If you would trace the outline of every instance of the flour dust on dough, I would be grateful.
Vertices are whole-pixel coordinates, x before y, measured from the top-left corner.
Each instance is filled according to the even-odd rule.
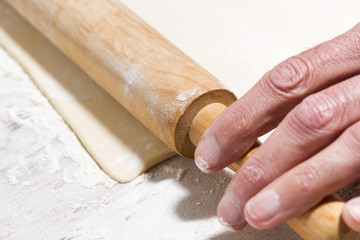
[[[43,93],[76,134],[84,146],[104,171],[117,181],[124,182],[130,181],[152,166],[176,154],[137,120],[81,70],[57,49],[43,36],[10,7],[4,1],[0,1],[0,44],[20,63]]]

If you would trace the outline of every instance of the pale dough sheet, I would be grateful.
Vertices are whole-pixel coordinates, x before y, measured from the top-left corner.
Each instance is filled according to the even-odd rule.
[[[209,240],[256,239],[299,239],[285,224],[268,231],[258,231],[248,227],[236,233],[222,227],[217,221],[215,215],[216,205],[232,175],[225,171],[212,175],[202,174],[192,162],[178,157],[162,164],[127,184],[117,184],[98,169],[71,132],[21,72],[16,66],[12,72],[0,72],[0,80],[9,79],[0,83],[0,172],[0,196],[0,205],[4,207],[0,219],[3,224],[0,233],[0,239],[189,239]],[[173,1],[163,0],[122,0],[134,11],[223,82],[239,96],[246,92],[265,72],[284,59],[316,44],[342,33],[360,21],[360,2],[356,0],[343,1],[339,0],[330,1],[258,0],[254,1],[192,0]],[[74,130],[86,148],[95,159],[104,159],[103,166],[114,170],[112,177],[124,169],[123,181],[130,180],[147,167],[140,162],[143,157],[152,157],[154,163],[174,154],[150,133],[139,141],[138,135],[148,131],[112,100],[59,52],[15,14],[4,2],[0,0],[0,41],[28,72],[36,80],[39,87]],[[104,101],[112,111],[103,113]],[[108,114],[127,116],[118,120]],[[123,169],[121,163],[134,168]],[[133,129],[129,127],[129,122],[135,125]],[[75,118],[81,122],[71,123]],[[128,159],[135,164],[126,164]],[[6,59],[0,51],[0,58]],[[97,131],[95,125],[101,126]]]
[[[87,150],[105,172],[118,181],[127,182],[133,179],[155,164],[175,155],[175,153],[146,128],[80,69],[57,49],[43,36],[2,0],[0,0],[0,44],[20,63],[36,84],[50,101],[55,108],[74,131]]]
[[[32,82],[30,78],[12,58],[0,47],[0,197],[0,205],[2,209],[0,216],[0,240],[37,239],[116,240],[120,239],[133,240],[143,239],[156,240],[231,240],[235,239],[250,240],[277,239],[295,240],[299,239],[293,231],[284,224],[268,231],[258,231],[248,226],[240,232],[234,232],[222,226],[216,219],[216,206],[232,176],[227,170],[211,175],[200,172],[192,160],[175,157],[149,170],[129,183],[120,184],[113,180],[101,170],[81,145],[75,135]]]
[[[224,3],[219,0],[211,1],[211,7],[207,7],[207,1],[167,1],[163,0],[143,1],[123,1],[123,2],[193,58],[223,82],[240,97],[260,78],[262,74],[284,59],[298,52],[337,35],[353,26],[359,19],[355,6],[360,5],[358,1],[353,0],[346,4],[336,0],[331,4],[321,1],[314,3],[309,0],[301,4],[296,1],[287,1],[283,0],[269,1],[264,0],[239,2],[234,0]],[[122,183],[131,180],[155,164],[175,154],[127,112],[42,36],[1,1],[0,28],[0,42],[23,66],[32,77],[44,94],[48,97],[55,108],[76,133],[83,144],[105,172]],[[335,16],[341,16],[341,22]]]
[[[223,171],[212,175],[201,173],[192,160],[176,157],[149,170],[129,183],[120,184],[113,180],[100,169],[81,145],[76,137],[16,62],[0,47],[0,202],[1,209],[0,220],[0,240],[7,240],[66,240],[120,240],[232,240],[236,239],[249,240],[277,239],[292,240],[300,239],[285,224],[267,231],[259,231],[249,227],[240,232],[234,232],[222,226],[216,219],[216,206],[232,176],[229,172]]]

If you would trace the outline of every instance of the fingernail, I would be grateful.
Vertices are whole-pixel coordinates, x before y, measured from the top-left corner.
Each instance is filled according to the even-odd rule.
[[[245,224],[245,220],[242,213],[242,206],[240,201],[234,194],[231,190],[227,190],[225,194],[221,200],[219,204],[218,211],[221,214],[218,219],[224,226],[237,230],[241,229]]]
[[[209,173],[209,164],[204,160],[202,156],[197,156],[195,160],[195,163],[198,168],[203,172],[205,173]]]
[[[196,150],[196,156],[197,154],[195,161],[196,164],[200,170],[206,173],[209,173],[209,169],[214,165],[215,165],[218,160],[220,156],[220,149],[216,141],[215,137],[211,136],[208,136],[200,142]]]
[[[280,207],[280,198],[278,194],[273,190],[272,189],[268,189],[261,192],[247,203],[245,209],[249,215],[251,219],[258,221],[266,221],[272,218],[279,211]]]
[[[355,199],[353,200],[348,202],[348,212],[349,214],[356,222],[360,223],[360,199]]]

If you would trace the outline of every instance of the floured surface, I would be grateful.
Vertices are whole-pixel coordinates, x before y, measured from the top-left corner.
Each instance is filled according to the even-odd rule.
[[[2,212],[0,216],[0,239],[152,239],[250,239],[298,239],[294,233],[284,225],[276,229],[260,232],[248,227],[242,232],[231,232],[219,224],[215,216],[216,206],[227,184],[231,178],[231,174],[225,171],[212,175],[203,174],[197,169],[192,161],[178,157],[157,166],[128,184],[119,184],[106,175],[95,163],[81,145],[77,138],[34,85],[29,78],[15,62],[0,48],[0,132],[0,189]]]
[[[216,205],[231,177],[227,172],[210,175],[200,173],[192,161],[176,158],[160,165],[128,184],[117,184],[105,175],[94,163],[58,115],[51,108],[44,98],[39,102],[41,96],[31,83],[18,75],[22,71],[18,69],[0,75],[1,106],[0,113],[0,144],[0,188],[2,212],[0,216],[0,239],[171,239],[192,240],[279,239],[300,239],[285,225],[270,231],[256,231],[249,227],[236,234],[222,227],[215,218]],[[354,19],[358,17],[359,1],[351,1],[345,4],[341,1],[239,1],[231,0],[226,2],[218,0],[209,1],[123,0],[126,4],[207,69],[241,95],[267,70],[284,58],[341,32],[355,24]],[[25,124],[21,117],[23,112],[16,109],[24,107],[28,108],[29,118],[35,124]],[[9,107],[20,120],[20,127],[14,124],[14,118],[7,118]],[[37,101],[28,100],[27,93],[36,94]],[[183,99],[190,95],[179,92],[179,98]],[[11,61],[1,52],[1,60]],[[7,90],[11,98],[5,96]]]
[[[63,181],[70,183],[75,181],[86,187],[90,187],[101,183],[112,184],[104,174],[97,174],[98,167],[94,162],[84,161],[88,156],[85,151],[78,151],[82,148],[74,136],[58,115],[54,114],[54,111],[47,101],[38,91],[27,76],[23,73],[21,68],[12,61],[1,48],[0,55],[0,130],[1,134],[0,143],[0,147],[1,159],[9,161],[2,161],[3,165],[6,169],[5,174],[2,179],[13,185],[26,186],[39,184],[38,179],[32,177],[42,171],[50,174],[57,173],[63,177]],[[63,168],[64,164],[74,168]],[[64,148],[63,151],[59,151],[58,146]],[[51,131],[54,125],[57,131]],[[91,178],[92,180],[88,182],[83,180]],[[76,171],[80,168],[84,171]],[[69,143],[75,143],[73,146]],[[3,196],[7,196],[4,192]]]
[[[22,65],[52,104],[74,131],[88,151],[107,174],[121,182],[130,181],[153,165],[175,155],[175,153],[146,128],[96,84],[93,80],[86,75],[28,23],[21,17],[2,0],[0,0],[0,44]]]

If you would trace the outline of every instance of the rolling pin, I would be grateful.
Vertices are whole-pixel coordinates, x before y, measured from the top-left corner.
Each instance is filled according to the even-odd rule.
[[[236,100],[234,94],[224,88],[221,83],[128,9],[116,0],[78,0],[74,1],[64,0],[6,0],[13,7],[29,21],[71,59],[139,120],[161,139],[181,155],[187,158],[193,158],[195,148],[205,130],[216,117],[228,106]],[[352,231],[342,222],[341,214],[344,203],[332,197],[328,197],[319,204],[301,216],[288,220],[287,223],[301,236],[305,239],[323,240],[347,239],[351,240],[360,239],[360,234]],[[257,148],[259,144],[255,144],[242,158],[228,167],[236,172],[241,166]]]

